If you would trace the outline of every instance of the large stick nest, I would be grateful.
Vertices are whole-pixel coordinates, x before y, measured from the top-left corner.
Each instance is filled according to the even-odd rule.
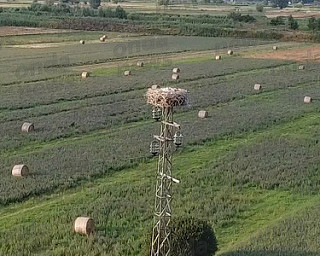
[[[146,93],[147,103],[157,107],[169,107],[186,105],[187,103],[187,90],[177,88],[173,88],[167,87],[169,88],[157,88],[155,89],[149,88]]]

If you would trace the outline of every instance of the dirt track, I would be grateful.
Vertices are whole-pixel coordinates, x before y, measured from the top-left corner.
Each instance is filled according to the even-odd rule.
[[[250,58],[269,59],[290,60],[298,61],[303,62],[309,61],[320,62],[320,45],[316,45],[318,46],[314,46],[301,48],[286,50],[281,50],[270,52],[258,54],[254,54],[246,56],[244,56]]]
[[[0,27],[0,36],[17,35],[40,34],[44,34],[61,33],[70,32],[70,30],[65,30],[51,29],[39,28],[23,27],[19,27],[3,26],[5,27]]]
[[[291,15],[295,18],[305,18],[316,17],[320,17],[320,12],[318,11],[300,10],[301,11],[295,10],[273,10],[271,11],[267,11],[266,13],[266,17],[268,18],[272,18],[280,16],[288,17]]]

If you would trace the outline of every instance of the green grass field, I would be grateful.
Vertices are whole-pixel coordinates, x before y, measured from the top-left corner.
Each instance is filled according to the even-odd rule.
[[[7,36],[0,50],[0,176],[0,256],[39,255],[78,255],[145,256],[145,242],[152,226],[156,161],[148,151],[152,136],[159,132],[159,124],[151,119],[151,107],[146,104],[144,97],[146,90],[153,84],[184,88],[189,91],[189,105],[176,110],[174,119],[182,125],[185,145],[174,154],[174,175],[182,181],[180,185],[174,185],[174,216],[194,216],[208,221],[216,233],[219,244],[218,255],[233,256],[320,255],[319,226],[319,138],[319,64],[307,62],[304,70],[298,70],[299,62],[242,58],[259,50],[268,51],[274,42],[242,39],[187,37],[154,37],[112,34],[108,43],[100,43],[97,38],[101,33],[70,32],[62,35]],[[72,233],[72,223],[77,216],[90,216],[96,221],[96,234],[88,237]],[[28,177],[18,179],[11,176],[12,166],[22,163],[28,164],[31,172]],[[20,129],[24,121],[34,122],[36,131],[29,134],[21,134]],[[171,81],[172,68],[178,66],[181,70],[180,81]],[[196,117],[200,109],[209,110],[209,118],[201,120]],[[84,81],[79,75],[88,68],[92,74]],[[31,49],[28,45],[49,44],[46,48]],[[315,99],[311,104],[303,104],[304,95]],[[136,60],[143,60],[147,64],[142,68],[136,68]],[[253,90],[254,83],[261,83],[263,90],[258,92]],[[126,78],[122,73],[127,69],[132,69],[133,75]],[[232,57],[225,54],[230,47],[236,52]],[[222,60],[214,61],[214,53],[222,54]],[[83,37],[88,41],[84,46],[78,43]],[[141,51],[129,51],[130,47],[135,47]]]

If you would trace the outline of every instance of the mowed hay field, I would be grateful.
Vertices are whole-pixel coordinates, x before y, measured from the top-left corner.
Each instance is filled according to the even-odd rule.
[[[256,58],[253,53],[269,53],[276,42],[241,39],[161,36],[152,37],[129,34],[110,34],[105,42],[99,42],[100,33],[65,31],[61,33],[38,35],[8,35],[1,37],[0,66],[0,256],[25,255],[79,255],[146,256],[145,245],[152,226],[156,164],[156,159],[150,156],[149,147],[153,135],[159,133],[159,124],[151,119],[151,107],[146,104],[144,94],[151,85],[156,84],[166,87],[179,87],[189,90],[189,105],[175,110],[175,120],[181,124],[185,145],[174,154],[174,176],[181,180],[181,184],[174,186],[173,208],[175,216],[193,216],[208,221],[215,231],[219,244],[219,255],[264,255],[268,256],[285,255],[320,256],[319,199],[320,173],[319,126],[320,122],[319,63],[306,59],[303,63],[288,59]],[[72,224],[77,216],[90,216],[96,223],[96,233],[89,237],[73,233]],[[30,174],[22,178],[11,177],[11,169],[18,164],[29,165]],[[24,122],[34,123],[35,131],[22,134],[21,127]],[[176,81],[170,80],[174,66],[181,68],[180,79]],[[198,110],[208,110],[208,119],[198,119]],[[303,102],[305,96],[313,97],[310,105]],[[90,71],[87,79],[80,78],[83,71]],[[262,85],[262,91],[253,90],[256,83]],[[124,76],[124,70],[132,70],[131,76]],[[144,67],[137,67],[137,61],[144,61]],[[235,50],[233,56],[226,55],[229,49]],[[215,60],[216,54],[222,55],[222,60]],[[303,49],[304,44],[296,44],[296,48]],[[306,67],[299,71],[301,63]]]

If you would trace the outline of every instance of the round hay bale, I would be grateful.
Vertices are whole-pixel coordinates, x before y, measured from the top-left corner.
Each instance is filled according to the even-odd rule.
[[[89,77],[89,72],[82,72],[81,77],[84,79],[88,77]]]
[[[19,165],[15,165],[12,170],[12,176],[19,177],[23,177],[28,175],[29,174],[29,170],[28,166],[27,166],[23,164]]]
[[[305,66],[303,65],[299,65],[299,69],[298,67],[299,70],[304,70],[305,68]]]
[[[180,73],[180,69],[178,68],[174,68],[172,72],[175,74],[176,74]]]
[[[228,50],[228,55],[233,55],[233,51],[232,50]]]
[[[100,38],[102,38],[106,39],[107,37],[108,36],[104,35]]]
[[[151,89],[155,90],[160,88],[160,86],[158,85],[153,85],[152,84]]]
[[[143,67],[144,65],[144,63],[140,61],[138,62],[137,63],[138,68],[139,67]]]
[[[254,90],[260,91],[261,89],[262,91],[262,86],[259,84],[255,84],[254,86]]]
[[[198,117],[203,119],[208,117],[208,112],[204,110],[202,110],[198,112]]]
[[[179,78],[179,74],[173,74],[172,76],[172,80],[179,80],[180,76]]]
[[[273,50],[278,50],[278,47],[277,46],[273,46]]]
[[[215,58],[217,60],[221,60],[221,55],[216,55]]]
[[[80,44],[84,45],[85,43],[85,41],[84,40],[80,40]]]
[[[308,104],[311,103],[312,99],[311,97],[307,96],[305,96],[304,99],[304,103]]]
[[[34,130],[34,125],[35,124],[26,122],[22,125],[21,130],[23,132],[27,132],[27,133],[35,131]]]
[[[100,37],[100,42],[105,42],[105,38],[104,37]]]
[[[131,75],[131,71],[128,70],[124,72],[125,77],[126,76],[130,76]]]
[[[94,222],[92,218],[86,217],[79,217],[74,221],[73,228],[74,228],[74,232],[85,235],[88,235],[93,233],[95,228]]]

